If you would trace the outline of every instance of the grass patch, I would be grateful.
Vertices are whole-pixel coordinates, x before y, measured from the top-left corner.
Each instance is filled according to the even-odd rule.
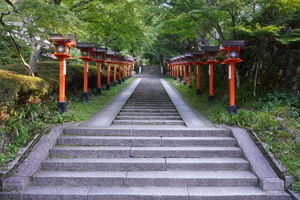
[[[167,81],[176,88],[181,95],[191,104],[197,108],[202,114],[212,122],[216,123],[242,127],[248,130],[254,130],[258,135],[261,141],[266,142],[269,149],[287,170],[286,174],[294,177],[292,188],[295,192],[300,193],[300,142],[298,142],[300,135],[299,131],[300,129],[300,107],[298,97],[289,92],[280,92],[276,91],[272,93],[262,93],[259,98],[255,101],[251,97],[251,90],[248,85],[244,84],[240,88],[236,88],[236,104],[238,108],[238,113],[234,116],[228,113],[227,108],[229,104],[229,92],[226,83],[221,84],[216,81],[216,85],[219,84],[216,88],[214,93],[215,97],[215,103],[208,103],[208,92],[205,92],[201,95],[196,95],[196,88],[195,84],[190,90],[187,86],[177,82],[174,85],[174,80],[171,78],[167,78]],[[203,88],[208,88],[206,83],[204,81]],[[196,83],[194,79],[192,83]]]
[[[10,119],[1,125],[0,126],[0,131],[2,139],[0,155],[0,168],[6,163],[12,160],[19,149],[29,143],[34,136],[36,129],[59,123],[74,122],[82,122],[90,117],[100,109],[101,109],[135,79],[131,78],[116,87],[111,87],[111,90],[102,90],[102,96],[95,96],[95,89],[89,90],[90,98],[89,103],[81,102],[81,92],[79,92],[75,95],[69,96],[66,100],[68,103],[66,112],[62,114],[56,111],[56,107],[58,96],[55,94],[51,95],[48,100],[38,104],[31,104],[14,106],[13,110],[9,116]]]

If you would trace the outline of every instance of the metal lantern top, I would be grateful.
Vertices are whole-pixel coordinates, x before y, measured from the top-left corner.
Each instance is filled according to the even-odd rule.
[[[93,50],[93,54],[94,56],[93,61],[98,62],[103,62],[105,58],[104,56],[105,56],[107,49],[108,48],[97,48]]]
[[[116,52],[114,51],[107,51],[105,57],[105,61],[103,62],[108,63],[113,63],[114,62],[113,59],[115,55]]]
[[[185,53],[184,55],[186,60],[187,60],[186,64],[191,65],[194,63],[193,60],[192,54],[190,53]]]
[[[206,55],[207,59],[206,63],[204,64],[211,64],[218,63],[218,61],[216,59],[216,55],[220,52],[219,50],[219,46],[204,46],[203,48],[202,46],[203,52],[203,54]]]
[[[119,61],[122,65],[124,62],[124,58],[126,57],[121,55]]]
[[[113,64],[118,64],[119,62],[119,61],[121,54],[115,54],[113,58],[112,59],[113,63],[112,61]]]
[[[195,61],[194,60],[194,64],[204,64],[202,61],[203,55],[202,50],[197,50],[199,51],[194,50],[196,51],[191,51],[192,57],[193,57]]]
[[[50,38],[48,39],[49,41],[54,43],[55,47],[55,53],[52,55],[55,55],[57,57],[64,57],[68,59],[74,59],[71,55],[71,50],[72,46],[76,46],[76,39],[77,35],[68,35],[64,36],[61,34],[49,34]]]
[[[164,61],[166,64],[170,64],[170,62],[171,58],[165,58]]]
[[[97,43],[77,43],[76,48],[81,50],[81,57],[79,57],[79,59],[86,60],[92,60],[91,55],[92,50],[96,48]]]
[[[243,61],[239,58],[240,49],[245,47],[244,42],[246,41],[244,40],[220,40],[219,51],[223,51],[224,53],[224,57],[225,59],[223,63],[221,64],[227,64],[231,62],[239,62]]]

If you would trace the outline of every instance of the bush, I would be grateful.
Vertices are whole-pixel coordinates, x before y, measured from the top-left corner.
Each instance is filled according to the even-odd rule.
[[[0,70],[0,86],[1,84],[0,92],[0,96],[1,118],[5,118],[4,113],[9,114],[10,109],[15,105],[15,103],[23,104],[40,102],[41,98],[43,98],[49,91],[49,83],[40,78],[21,75],[8,71]],[[4,119],[0,119],[0,123],[1,121]]]
[[[58,93],[59,85],[59,61],[44,61],[42,62],[38,62],[38,67],[37,74],[38,72],[38,77],[42,78],[50,84],[52,91]],[[84,64],[67,64],[66,85],[66,93],[74,93],[82,90],[83,86],[83,76]],[[19,74],[28,75],[28,70],[24,65],[20,64],[13,64],[11,65],[1,66],[0,69],[15,72]],[[92,88],[97,88],[97,67],[91,64],[89,65],[88,82],[88,86]],[[106,85],[107,77],[107,65],[102,64],[101,71],[101,83]],[[113,81],[113,65],[111,65],[111,70],[110,77],[112,83]],[[117,71],[117,80],[119,75],[118,70]],[[120,69],[123,70],[123,68]]]

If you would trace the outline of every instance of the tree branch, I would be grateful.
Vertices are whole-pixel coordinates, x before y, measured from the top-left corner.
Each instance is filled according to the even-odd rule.
[[[75,12],[76,12],[74,9],[81,6],[83,4],[87,4],[95,0],[84,0],[86,1],[81,1],[70,8],[70,11]]]

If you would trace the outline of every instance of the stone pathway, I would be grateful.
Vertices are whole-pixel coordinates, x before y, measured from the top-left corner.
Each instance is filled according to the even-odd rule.
[[[162,78],[144,79],[138,78],[104,109],[78,127],[65,128],[62,135],[57,138],[57,145],[51,148],[49,152],[49,159],[44,160],[39,171],[31,177],[29,188],[18,192],[8,192],[0,194],[0,199],[74,199],[137,200],[162,199],[167,200],[238,200],[289,200],[290,198],[283,190],[282,183],[274,177],[274,172],[266,170],[264,166],[259,166],[264,174],[270,174],[266,179],[262,179],[255,170],[255,165],[249,161],[248,149],[243,150],[238,146],[243,146],[243,139],[236,139],[229,128],[217,128],[206,119],[192,107]],[[166,117],[177,117],[171,120],[181,122],[173,124]],[[14,178],[10,183],[8,178],[4,185],[13,184]],[[255,154],[260,151],[250,147]],[[259,157],[258,163],[263,159]],[[172,111],[172,115],[167,114]],[[248,145],[249,141],[244,142]]]
[[[144,78],[132,94],[126,103],[120,111],[118,115],[113,122],[113,124],[120,125],[185,125],[181,118],[176,109],[169,96],[164,88],[158,78]]]

